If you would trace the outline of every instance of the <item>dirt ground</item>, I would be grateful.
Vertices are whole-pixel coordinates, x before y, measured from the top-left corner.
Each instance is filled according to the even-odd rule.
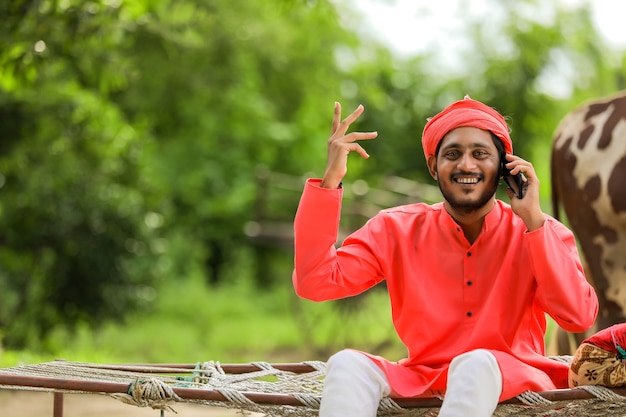
[[[161,411],[150,408],[144,408],[128,405],[118,400],[105,395],[93,394],[64,394],[63,409],[63,417],[161,417]],[[53,417],[53,394],[49,392],[40,392],[5,390],[0,390],[0,417]],[[177,413],[167,411],[163,414],[167,417],[243,417],[237,410],[215,407],[211,407],[195,404],[176,403],[172,407]],[[259,417],[255,413],[252,417]]]

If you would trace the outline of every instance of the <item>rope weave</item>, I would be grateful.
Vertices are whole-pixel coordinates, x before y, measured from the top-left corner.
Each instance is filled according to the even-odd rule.
[[[546,399],[534,392],[526,391],[517,396],[523,404],[528,405],[543,405],[550,404],[553,402]]]
[[[124,402],[141,407],[150,407],[154,409],[176,411],[168,404],[175,401],[182,401],[182,399],[173,391],[171,387],[164,382],[156,378],[150,378],[146,379],[139,379],[130,385],[129,390],[130,397]]]
[[[243,409],[256,408],[257,404],[250,400],[238,391],[230,389],[221,389],[216,391],[220,393],[238,408]]]
[[[218,361],[199,362],[194,368],[177,368],[172,366],[146,365],[132,365],[116,369],[112,366],[83,363],[56,361],[47,363],[0,369],[0,378],[4,375],[54,378],[69,381],[102,381],[123,383],[128,387],[127,393],[107,394],[128,404],[175,412],[171,405],[177,402],[189,402],[221,407],[238,409],[243,412],[253,412],[271,416],[296,417],[308,417],[317,416],[319,410],[326,366],[325,362],[301,362],[314,370],[299,373],[279,369],[266,362],[251,363],[258,369],[250,372],[228,373]],[[494,417],[526,416],[591,417],[612,415],[626,417],[626,398],[607,388],[596,386],[580,386],[594,397],[590,399],[563,401],[551,401],[536,393],[526,391],[517,397],[521,404],[500,404],[494,413]],[[439,407],[404,408],[391,398],[385,397],[380,403],[377,417],[436,417]],[[176,388],[208,390],[221,394],[226,400],[202,400],[182,398],[175,392]],[[303,405],[295,405],[256,403],[248,397],[249,393],[280,395],[281,399],[287,396]],[[40,390],[52,390],[39,386],[12,385],[5,382],[0,388]],[[60,392],[98,392],[86,390],[51,389]],[[568,357],[563,358],[555,357],[567,363]]]
[[[583,389],[598,398],[605,401],[617,401],[621,400],[624,401],[624,397],[615,393],[606,387],[594,385],[586,385],[584,386],[580,386],[579,388]],[[626,409],[624,414],[626,415]]]

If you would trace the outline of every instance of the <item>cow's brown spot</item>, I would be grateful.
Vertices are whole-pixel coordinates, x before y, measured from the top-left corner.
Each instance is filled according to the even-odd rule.
[[[609,102],[613,107],[612,111],[605,124],[604,124],[600,139],[598,143],[598,149],[604,149],[609,146],[613,138],[613,133],[615,130],[617,124],[622,120],[626,118],[626,97],[622,97]]]
[[[584,186],[583,191],[583,198],[586,202],[589,205],[599,197],[601,190],[601,177],[597,174],[589,179]]]
[[[554,161],[557,166],[555,172],[558,179],[573,178],[573,172],[576,165],[577,158],[575,154],[570,151],[571,144],[575,137],[571,136],[566,139],[566,140],[560,150],[555,150],[556,154],[554,160]]]
[[[603,235],[607,243],[615,243],[618,238],[617,231],[612,228],[600,224],[595,211],[592,207],[592,203],[600,196],[601,188],[601,179],[599,175],[595,175],[587,181],[580,193],[571,199],[579,206],[576,211],[581,217],[583,224],[581,227],[589,227],[589,230],[597,232],[594,235]],[[588,226],[585,226],[584,218],[588,218]]]
[[[599,102],[595,103],[591,103],[588,107],[586,114],[585,112],[584,120],[587,121],[591,118],[597,115],[604,113],[611,104],[613,102]]]
[[[618,162],[614,167],[609,177],[607,186],[612,208],[615,213],[626,211],[626,154]]]
[[[589,124],[586,128],[581,131],[577,144],[578,148],[582,150],[585,146],[590,137],[594,130],[594,126]]]

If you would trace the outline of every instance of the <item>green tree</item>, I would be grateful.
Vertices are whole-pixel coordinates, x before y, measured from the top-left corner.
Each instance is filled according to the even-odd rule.
[[[253,219],[258,167],[293,173],[319,166],[325,152],[321,132],[327,133],[327,117],[318,110],[324,105],[330,109],[342,76],[335,65],[335,47],[356,42],[355,38],[340,27],[333,7],[326,0],[302,4],[278,0],[267,2],[243,2],[234,8],[231,1],[158,1],[152,2],[12,0],[0,5],[0,122],[4,135],[0,148],[0,194],[0,289],[4,295],[0,311],[0,324],[7,346],[35,345],[54,325],[96,324],[110,318],[121,318],[135,306],[148,303],[157,277],[179,279],[207,266],[215,281],[224,279],[223,265],[248,265],[248,271],[261,270],[260,284],[267,284],[273,275],[268,260],[277,255],[285,264],[284,253],[251,244],[243,232],[246,222]],[[255,258],[262,269],[249,264],[247,257]]]
[[[7,345],[17,347],[42,340],[51,328],[62,323],[72,326],[81,322],[96,324],[107,317],[122,318],[127,310],[144,302],[152,284],[151,239],[153,228],[149,227],[151,186],[140,174],[140,153],[144,142],[149,139],[141,126],[131,124],[110,98],[126,82],[123,41],[131,23],[124,19],[120,9],[101,2],[82,1],[62,2],[14,0],[2,3],[0,33],[0,124],[3,134],[0,150],[0,290],[4,298],[0,306],[0,325]]]
[[[166,227],[169,234],[183,236],[188,258],[177,257],[175,274],[186,275],[199,264],[205,265],[208,279],[214,283],[229,279],[226,270],[233,264],[239,265],[252,258],[252,268],[261,287],[269,285],[275,274],[266,263],[273,255],[273,249],[263,246],[252,246],[244,231],[245,225],[257,217],[255,202],[258,194],[256,173],[263,169],[300,175],[308,170],[322,168],[325,143],[321,139],[328,133],[328,119],[343,75],[337,68],[334,53],[338,46],[355,43],[355,38],[340,27],[333,7],[326,1],[299,3],[281,1],[242,2],[235,8],[230,1],[164,2],[140,28],[133,47],[138,73],[129,86],[116,100],[134,120],[150,120],[156,144],[150,150],[148,174],[161,187]],[[167,34],[154,30],[151,20],[178,23],[181,27]],[[284,213],[295,211],[295,199]]]

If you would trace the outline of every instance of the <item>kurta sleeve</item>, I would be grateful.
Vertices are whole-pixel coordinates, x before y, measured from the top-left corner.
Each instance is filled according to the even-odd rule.
[[[595,321],[598,311],[598,298],[593,288],[587,281],[580,261],[573,233],[556,220],[548,216],[542,228],[526,233],[528,249],[531,255],[531,262],[537,282],[537,299],[541,306],[557,323],[562,328],[570,332],[581,332],[591,327]]]
[[[346,297],[358,294],[375,285],[383,279],[375,256],[376,249],[371,246],[367,239],[347,239],[345,245],[339,249],[335,247],[338,236],[342,194],[342,189],[324,189],[319,186],[321,180],[309,179],[306,183],[296,214],[294,224],[294,269],[292,279],[296,293],[301,297],[316,301],[321,301]],[[360,231],[360,235],[367,235],[367,225]]]

